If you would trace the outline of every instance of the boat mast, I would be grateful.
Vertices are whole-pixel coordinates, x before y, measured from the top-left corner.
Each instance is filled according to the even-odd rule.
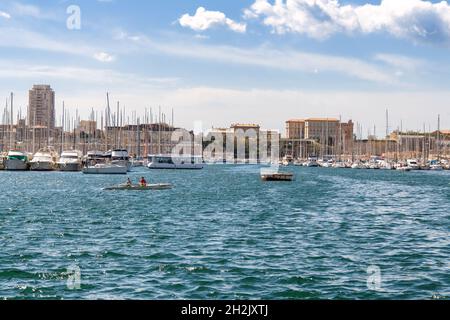
[[[118,130],[119,124],[120,118],[119,120],[120,114],[120,103],[121,102],[117,101],[117,109],[115,125],[115,147],[118,148],[119,148],[119,134]]]
[[[14,149],[13,148],[13,116],[14,118],[13,111],[13,94],[11,91],[10,100],[11,113],[10,116],[10,150]]]
[[[389,112],[387,108],[386,111],[386,131],[385,140],[386,138],[385,145],[385,161],[387,165],[388,159],[388,154],[389,148],[388,143],[389,145],[389,138],[388,140],[389,134]]]
[[[153,116],[153,111],[151,107],[150,110],[150,142],[149,140],[151,150],[150,151],[151,154],[155,153],[154,152],[153,132],[154,127],[153,126],[154,119]]]
[[[62,118],[61,117],[62,122],[61,127],[62,127],[61,134],[61,149],[60,147],[61,155],[64,150],[64,137],[65,133],[64,126],[65,118],[64,120],[65,112],[65,102],[63,101]]]
[[[440,147],[440,115],[438,115],[438,122],[437,139],[437,150],[438,160],[439,162],[441,157],[440,150],[441,152]]]
[[[162,155],[161,154],[161,108],[159,105],[159,111],[158,128],[158,154]]]

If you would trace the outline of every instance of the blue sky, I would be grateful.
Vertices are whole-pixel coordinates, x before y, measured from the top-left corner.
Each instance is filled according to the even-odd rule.
[[[6,98],[11,90],[16,94],[16,106],[26,109],[27,91],[34,83],[49,83],[56,90],[59,112],[64,99],[67,107],[87,116],[92,108],[104,110],[106,92],[110,91],[113,101],[119,100],[129,111],[161,106],[168,111],[174,107],[177,125],[192,128],[194,121],[202,121],[205,127],[226,126],[236,122],[258,123],[267,128],[283,129],[286,119],[322,116],[350,118],[362,124],[366,133],[375,126],[380,137],[384,132],[386,107],[391,111],[391,129],[400,126],[409,129],[435,128],[440,113],[443,127],[450,127],[450,58],[450,6],[446,1],[401,0],[368,1],[292,0],[168,1],[111,0],[57,1],[1,0],[0,5],[0,96]],[[77,5],[81,13],[81,29],[67,29],[67,7]]]

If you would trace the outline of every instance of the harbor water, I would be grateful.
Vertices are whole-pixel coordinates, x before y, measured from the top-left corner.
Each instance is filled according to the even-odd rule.
[[[295,182],[261,182],[257,166],[238,166],[216,165],[197,171],[151,171],[141,167],[128,175],[136,182],[142,175],[151,183],[169,182],[175,189],[158,191],[103,191],[108,187],[124,182],[125,176],[87,176],[77,173],[0,172],[0,298],[9,299],[450,299],[450,172],[421,171],[405,173],[394,171],[311,168],[290,168],[296,175]]]

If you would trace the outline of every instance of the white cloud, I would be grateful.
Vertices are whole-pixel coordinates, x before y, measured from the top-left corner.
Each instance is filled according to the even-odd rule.
[[[375,55],[374,59],[382,62],[399,70],[406,71],[416,71],[424,67],[429,65],[429,63],[423,60],[409,57],[401,55],[381,53]]]
[[[194,15],[184,14],[179,20],[180,26],[190,28],[196,31],[204,31],[213,27],[218,26],[227,26],[231,30],[235,32],[242,33],[246,33],[246,24],[236,22],[231,19],[227,18],[225,14],[219,11],[209,11],[202,7],[199,7]]]
[[[229,46],[218,46],[197,44],[190,42],[185,44],[181,41],[173,42],[159,42],[142,35],[139,41],[133,41],[130,36],[123,32],[119,33],[121,40],[129,40],[131,44],[137,46],[133,48],[128,44],[129,50],[146,51],[153,53],[158,52],[170,55],[175,56],[206,60],[229,64],[236,64],[274,69],[291,72],[296,71],[313,74],[320,72],[332,72],[351,77],[368,81],[386,84],[395,84],[396,80],[392,75],[393,73],[375,64],[360,59],[298,51],[290,49],[273,49],[266,47],[241,48]]]
[[[11,17],[12,16],[8,13],[3,11],[0,11],[0,18],[10,19]]]
[[[97,48],[93,45],[78,43],[74,43],[58,39],[56,36],[52,37],[36,32],[20,28],[0,27],[0,47],[28,49],[62,53],[70,55],[75,55],[92,58],[102,62],[111,62],[115,60],[114,56],[105,52],[101,48]]]
[[[113,62],[115,59],[115,57],[105,52],[97,52],[99,53],[95,53],[94,56],[95,59],[101,62],[106,62],[104,63]]]
[[[379,32],[386,32],[400,38],[404,38],[416,41],[446,43],[450,40],[450,5],[445,1],[437,3],[421,0],[383,0],[377,5],[370,4],[358,5],[343,5],[337,0],[277,0],[273,4],[268,0],[255,0],[252,6],[244,11],[246,18],[263,18],[263,23],[272,28],[273,32],[280,34],[289,33],[296,33],[303,34],[316,39],[324,39],[338,32],[351,33],[359,32],[363,34]]]
[[[89,68],[85,68],[77,66],[63,66],[53,65],[29,64],[18,61],[4,60],[0,60],[0,78],[12,80],[19,79],[25,79],[38,82],[42,80],[49,81],[68,81],[71,83],[77,83],[87,85],[97,85],[103,88],[106,86],[117,88],[122,88],[126,86],[145,89],[162,87],[167,88],[178,82],[179,78],[156,78],[141,76],[136,74],[120,72],[111,69]]]

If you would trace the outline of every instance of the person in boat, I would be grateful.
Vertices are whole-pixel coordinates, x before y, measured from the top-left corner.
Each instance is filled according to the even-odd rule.
[[[147,182],[143,176],[140,181],[140,186],[143,187],[147,187]]]
[[[128,187],[132,187],[133,186],[132,182],[130,178],[129,177],[126,183],[127,188]]]

